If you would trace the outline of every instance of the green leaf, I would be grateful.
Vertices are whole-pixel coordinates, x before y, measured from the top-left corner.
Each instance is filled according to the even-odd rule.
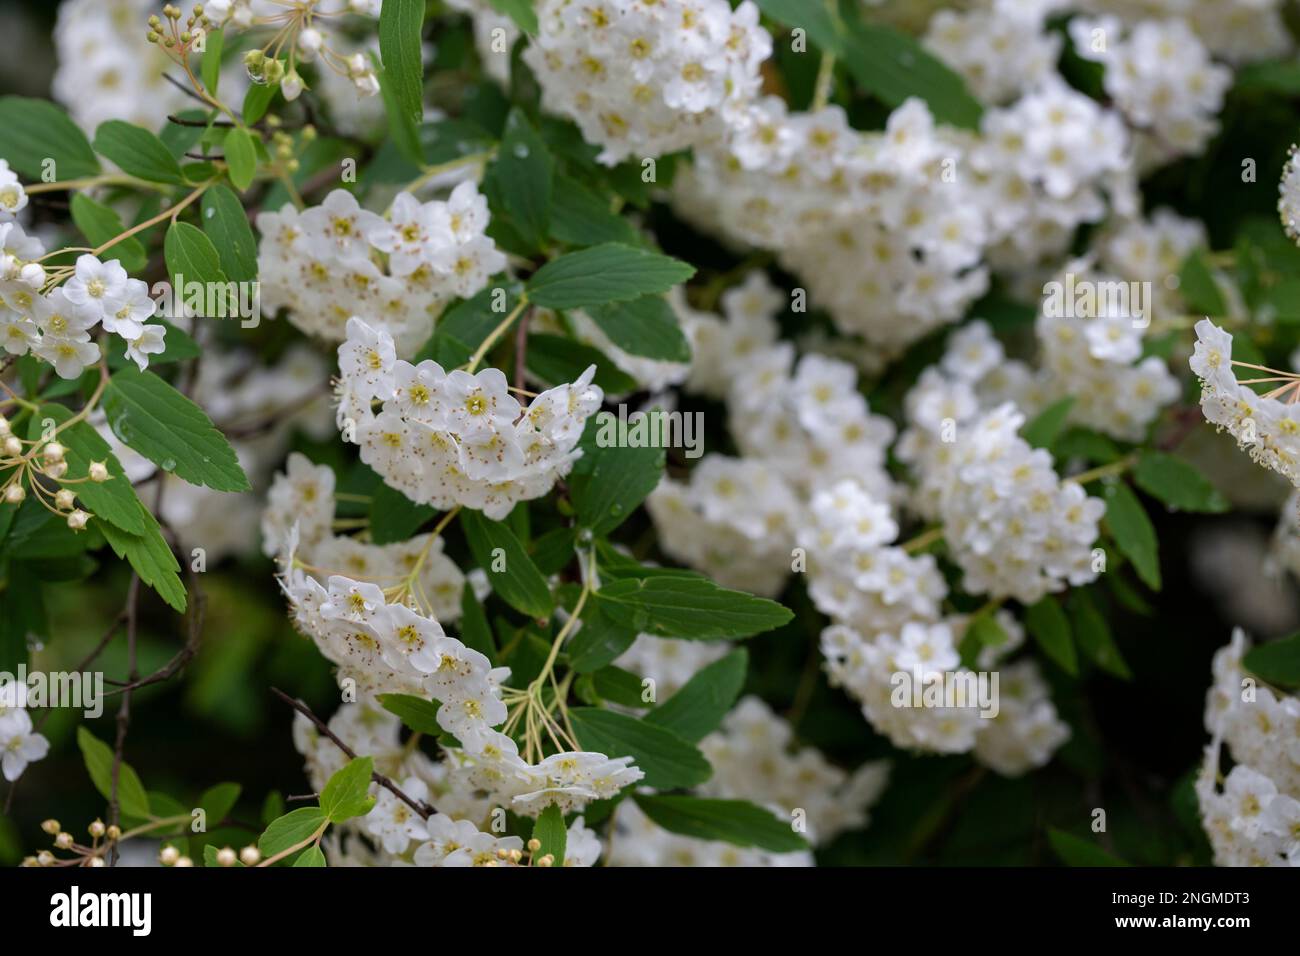
[[[1161,583],[1157,537],[1153,526],[1142,505],[1127,484],[1120,480],[1104,484],[1104,495],[1107,502],[1106,523],[1122,553],[1130,559],[1144,583],[1153,590],[1160,591]]]
[[[59,434],[60,443],[65,446],[65,459],[68,465],[67,478],[76,483],[69,485],[90,513],[111,523],[129,534],[144,535],[155,522],[144,520],[140,502],[109,445],[93,427],[83,421],[63,429]],[[61,427],[72,417],[72,412],[63,405],[48,404],[41,407],[31,423],[30,438],[39,438],[48,420]],[[94,482],[86,480],[91,462],[104,462],[110,477],[106,482]]]
[[[599,413],[588,423],[579,445],[583,453],[575,464],[570,480],[571,499],[576,508],[580,525],[599,537],[607,535],[629,518],[659,483],[665,469],[665,451],[656,447],[628,447],[627,435],[619,435],[619,418],[607,413]]]
[[[218,90],[224,47],[224,33],[220,30],[215,29],[206,32],[204,40],[205,47],[201,60],[200,72],[203,83],[208,92],[215,96]]]
[[[663,296],[651,295],[626,303],[615,303],[590,309],[587,313],[615,346],[630,354],[664,362],[685,363],[691,360],[690,345],[681,328],[676,312]]]
[[[28,180],[36,181],[45,179],[47,161],[53,160],[54,166],[49,172],[59,181],[67,181],[95,175],[101,171],[101,166],[87,138],[62,108],[47,100],[15,96],[0,97],[0,158],[7,160],[13,169]]]
[[[244,99],[241,112],[243,120],[246,125],[257,124],[265,115],[279,88],[279,84],[254,84],[250,85]]]
[[[1070,597],[1070,610],[1073,621],[1075,638],[1084,655],[1104,670],[1126,680],[1132,680],[1132,674],[1114,642],[1108,622],[1098,609],[1086,590],[1075,590]]]
[[[217,858],[220,849],[215,845],[209,843],[203,846],[203,856],[205,868],[223,868]],[[246,865],[237,859],[230,868],[244,868]]]
[[[323,809],[314,805],[296,809],[272,821],[258,841],[258,847],[264,857],[273,857],[310,838],[329,820]]]
[[[176,159],[160,139],[144,128],[119,120],[110,120],[97,127],[93,149],[115,163],[128,174],[150,182],[183,185],[187,182]]]
[[[570,639],[566,647],[571,669],[580,674],[590,673],[605,667],[627,650],[634,642],[637,636],[634,630],[614,623],[602,612],[599,602],[590,602],[581,617],[581,627],[575,636]]]
[[[580,181],[557,171],[554,180],[550,220],[550,236],[558,241],[577,247],[586,247],[610,242],[636,245],[643,240],[630,222],[612,210],[610,203]]]
[[[959,646],[962,663],[966,666],[974,669],[981,651],[986,648],[1003,646],[1009,639],[1009,635],[991,613],[981,613],[970,619]]]
[[[1048,596],[1026,609],[1025,624],[1046,655],[1071,675],[1078,675],[1078,664],[1069,621],[1060,605],[1055,598]]]
[[[537,250],[542,247],[549,228],[554,161],[544,141],[520,108],[516,107],[508,115],[497,157],[489,170],[485,187],[495,209],[504,214],[530,249]]]
[[[938,122],[971,129],[979,128],[983,107],[969,92],[962,78],[924,48],[919,41],[889,26],[878,24],[854,23],[845,37],[843,51],[845,63],[861,87],[891,107],[897,107],[910,97],[919,97],[925,101]]]
[[[589,703],[596,703],[606,701],[628,708],[643,709],[647,703],[643,698],[644,689],[642,678],[631,672],[615,666],[606,666],[589,675],[582,686],[588,691],[580,694]]]
[[[412,695],[392,693],[378,695],[378,699],[384,709],[397,716],[405,726],[414,732],[437,738],[443,734],[443,730],[435,719],[440,705],[433,701],[428,701]]]
[[[97,202],[83,193],[75,193],[71,200],[71,212],[74,222],[93,248],[102,246],[119,236],[125,230],[121,220],[114,210]],[[112,245],[103,255],[104,259],[116,259],[129,272],[139,272],[147,266],[148,260],[146,250],[138,239],[133,236]]]
[[[533,854],[532,859],[536,860],[546,855],[554,856],[553,866],[563,866],[567,842],[567,833],[562,812],[558,806],[550,805],[542,812],[535,822],[532,837],[540,842],[540,847]]]
[[[743,847],[755,847],[777,853],[797,852],[808,849],[808,844],[793,828],[792,824],[773,815],[770,811],[744,800],[708,799],[674,795],[652,795],[639,793],[633,796],[638,806],[654,823],[668,831],[701,840],[722,841]]]
[[[637,381],[617,368],[610,359],[593,347],[563,336],[547,334],[529,335],[526,367],[531,374],[547,385],[554,386],[574,381],[591,365],[596,365],[595,384],[608,394],[619,395],[637,391]]]
[[[840,55],[844,52],[844,33],[843,26],[835,12],[834,5],[816,0],[757,0],[758,6],[767,16],[789,27],[803,29],[816,46],[823,51]]]
[[[320,809],[332,823],[337,824],[368,814],[376,802],[368,790],[373,772],[373,759],[367,756],[354,758],[331,776],[320,796]]]
[[[216,785],[208,789],[200,796],[197,806],[204,809],[210,829],[215,827],[225,820],[237,803],[242,787],[237,783],[226,782]]]
[[[698,748],[668,730],[623,714],[597,708],[578,707],[570,710],[570,719],[579,744],[583,749],[603,753],[611,757],[631,756],[645,775],[641,785],[663,790],[696,786],[709,778],[713,769]]]
[[[1300,633],[1282,639],[1259,645],[1248,651],[1243,660],[1244,668],[1271,685],[1288,688],[1300,687]]]
[[[1082,458],[1094,464],[1107,464],[1119,459],[1121,453],[1115,442],[1108,437],[1091,430],[1076,427],[1069,429],[1053,443],[1054,452],[1059,459]]]
[[[697,742],[716,729],[739,695],[744,684],[748,665],[748,652],[743,649],[738,649],[702,669],[668,699],[647,714],[644,719],[673,731],[687,741]]]
[[[232,184],[242,192],[247,190],[252,183],[257,170],[257,153],[252,136],[245,128],[233,127],[227,133],[223,142],[223,150]]]
[[[326,860],[324,855],[318,844],[314,844],[307,847],[295,860],[293,864],[293,868],[304,867],[314,867],[321,868],[326,867]]]
[[[229,279],[238,282],[253,282],[258,277],[258,246],[242,203],[232,190],[220,183],[208,188],[203,197],[201,211],[203,229],[218,253],[220,270]]]
[[[460,521],[475,560],[486,573],[493,590],[510,606],[532,618],[540,619],[549,617],[553,609],[552,596],[545,580],[513,533],[505,524],[488,520],[479,512],[467,510],[461,512]]]
[[[413,361],[431,359],[449,369],[466,364],[476,350],[519,303],[522,287],[516,283],[506,283],[499,286],[488,287],[470,299],[461,301],[450,309],[439,319],[433,336]]]
[[[380,17],[379,30],[380,54],[384,72],[391,86],[400,114],[415,125],[423,120],[423,77],[422,38],[425,9],[425,0],[385,0]]]
[[[1213,513],[1221,513],[1228,510],[1229,504],[1225,497],[1190,463],[1160,451],[1144,450],[1134,471],[1135,482],[1141,489],[1172,508],[1182,511]]]
[[[178,295],[184,290],[183,283],[225,283],[228,279],[222,270],[220,255],[210,238],[200,229],[188,223],[178,222],[171,224],[164,241],[164,251],[167,268]]]
[[[495,663],[497,654],[491,629],[482,605],[478,600],[471,585],[468,581],[463,585],[461,603],[460,638],[465,645],[482,653]]]
[[[164,469],[195,485],[204,485],[215,490],[236,492],[249,490],[250,485],[229,443],[197,405],[155,374],[127,367],[114,374],[105,389],[103,402],[110,426],[119,439]]]
[[[77,726],[77,741],[93,784],[105,799],[112,800],[114,750],[98,739],[84,726]],[[134,769],[123,760],[118,767],[118,803],[123,815],[141,820],[150,819],[150,805],[146,791]]]
[[[1075,403],[1075,399],[1071,396],[1060,400],[1051,405],[1023,427],[1021,434],[1025,441],[1035,448],[1050,449],[1063,430],[1067,419]]]
[[[374,544],[382,545],[405,541],[414,535],[417,530],[437,513],[435,509],[427,505],[417,504],[400,491],[385,483],[380,483],[373,492],[369,514],[371,537]]]
[[[1114,856],[1092,842],[1053,827],[1048,830],[1049,840],[1054,851],[1063,862],[1072,867],[1127,867],[1129,864]]]
[[[186,591],[179,577],[180,568],[175,556],[163,538],[156,518],[139,502],[140,514],[147,527],[142,535],[133,535],[96,516],[91,522],[91,527],[98,529],[117,556],[126,559],[143,581],[160,595],[166,603],[179,612],[184,612],[187,605]]]
[[[1194,313],[1212,317],[1222,316],[1227,313],[1227,305],[1221,292],[1206,261],[1204,250],[1197,250],[1188,256],[1181,268],[1179,278],[1179,292]]]
[[[528,284],[528,297],[535,305],[558,310],[588,308],[612,302],[630,301],[646,295],[661,293],[691,278],[697,270],[691,265],[661,254],[619,243],[608,243],[565,255],[546,264],[533,275]]]
[[[538,19],[531,0],[488,0],[492,7],[499,13],[510,17],[520,29],[531,36],[537,35],[538,29]]]
[[[637,631],[662,637],[707,640],[749,637],[784,625],[792,619],[793,613],[776,602],[720,587],[707,579],[674,575],[620,580],[604,585],[595,595],[603,610],[611,620]]]

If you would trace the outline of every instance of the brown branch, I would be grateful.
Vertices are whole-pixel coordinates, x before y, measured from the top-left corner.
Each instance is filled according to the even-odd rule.
[[[358,756],[350,747],[334,734],[324,722],[300,699],[292,698],[277,688],[271,687],[271,692],[311,721],[318,731],[337,746],[352,760]],[[371,780],[392,793],[423,818],[427,819],[435,812],[435,808],[422,801],[415,801],[401,790],[391,779],[377,772],[372,772]]]

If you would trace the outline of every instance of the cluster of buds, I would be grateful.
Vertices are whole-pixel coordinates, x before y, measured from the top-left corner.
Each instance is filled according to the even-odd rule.
[[[10,253],[0,254],[0,280],[20,283],[30,289],[38,291],[44,287],[47,277],[46,270],[39,261],[25,261]],[[18,304],[31,305],[30,293],[20,292],[10,294],[17,300],[24,295],[28,296],[27,302]]]
[[[272,135],[272,152],[279,167],[290,174],[296,173],[300,167],[300,162],[296,155],[296,147],[294,137],[288,133],[277,130]],[[307,126],[301,132],[302,141],[304,145],[313,141],[317,134],[314,126]]]
[[[240,863],[246,867],[253,867],[258,865],[262,858],[260,851],[256,846],[251,844],[244,847],[236,853],[235,849],[226,846],[216,852],[216,861],[219,866],[228,868]]]
[[[64,830],[57,819],[47,819],[41,825],[41,829],[52,838],[55,850],[73,854],[69,856],[58,856],[52,850],[44,850],[23,860],[21,865],[25,867],[102,867],[106,865],[105,856],[123,835],[121,829],[115,825],[106,825],[100,820],[93,821],[87,829],[91,839],[89,844],[78,843],[71,833]]]
[[[105,461],[90,462],[86,475],[76,478],[67,478],[68,466],[65,447],[53,437],[25,440],[14,434],[7,419],[0,414],[0,469],[13,469],[0,491],[0,502],[18,506],[26,500],[28,484],[42,505],[55,514],[64,518],[71,529],[78,532],[85,529],[92,515],[78,507],[75,491],[66,486],[87,482],[102,483],[111,477]],[[46,481],[58,485],[53,491],[46,487]]]
[[[184,27],[180,26],[184,11],[171,4],[164,5],[162,16],[154,15],[149,17],[147,38],[148,42],[183,55],[188,54],[197,40],[201,50],[202,44],[201,40],[211,26],[211,21],[201,4],[195,5],[190,16],[186,18]]]

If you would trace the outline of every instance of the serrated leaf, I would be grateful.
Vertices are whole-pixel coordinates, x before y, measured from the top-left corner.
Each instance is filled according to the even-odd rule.
[[[665,450],[657,447],[629,447],[627,435],[621,433],[619,418],[608,413],[599,413],[588,423],[579,445],[583,453],[574,466],[570,479],[571,499],[577,511],[580,526],[590,530],[596,536],[607,535],[629,518],[659,483],[665,468]]]
[[[77,742],[93,784],[104,798],[112,800],[114,750],[98,739],[84,726],[77,726]],[[134,769],[124,760],[119,764],[117,793],[118,803],[123,815],[141,820],[150,818],[150,805],[146,791]]]
[[[611,757],[630,756],[645,775],[641,785],[666,790],[696,786],[709,778],[713,770],[699,749],[667,729],[612,711],[595,708],[580,707],[570,709],[569,714],[578,742],[583,749],[603,753]]]
[[[97,202],[83,193],[75,193],[71,200],[71,212],[74,222],[93,248],[103,246],[122,234],[125,230],[120,218],[114,210]],[[116,259],[129,272],[138,272],[144,269],[148,262],[147,253],[138,239],[133,236],[112,245],[103,254],[102,258],[107,260]]]
[[[99,530],[118,558],[127,560],[142,581],[158,593],[169,606],[182,614],[187,606],[187,595],[179,576],[180,567],[172,551],[163,538],[156,519],[140,502],[139,507],[147,529],[142,535],[133,535],[98,517],[92,519],[91,526]]]
[[[727,842],[742,847],[756,847],[778,853],[796,852],[808,849],[808,844],[793,828],[792,824],[777,817],[767,810],[747,801],[712,799],[672,795],[654,795],[639,793],[633,796],[638,806],[654,823],[668,831],[696,839]]]
[[[49,160],[55,163],[51,171],[58,181],[67,181],[95,175],[101,171],[100,163],[85,135],[63,109],[48,100],[15,96],[0,97],[0,158],[6,159],[14,170],[30,181],[39,181],[47,171],[45,165]]]
[[[607,584],[594,594],[603,611],[614,622],[631,628],[639,633],[649,633],[656,636],[701,640],[714,640],[746,637],[772,630],[789,622],[793,616],[792,612],[776,602],[720,587],[707,579],[672,575],[620,580]]]
[[[486,573],[493,590],[508,604],[527,616],[538,619],[549,617],[553,608],[553,602],[547,583],[511,530],[502,523],[489,520],[480,513],[467,510],[461,513],[460,521],[475,560]]]
[[[1134,480],[1141,489],[1172,508],[1183,511],[1210,513],[1221,513],[1229,509],[1228,501],[1201,472],[1188,462],[1157,450],[1144,450],[1134,470]]]
[[[270,823],[258,841],[258,847],[264,858],[273,857],[308,839],[329,821],[327,815],[319,806],[308,806],[299,808],[279,817]]]
[[[533,829],[532,838],[538,840],[541,845],[531,856],[534,861],[549,854],[553,857],[553,866],[563,866],[567,845],[567,833],[562,812],[558,806],[550,805],[538,817]]]
[[[664,296],[652,295],[624,303],[614,303],[589,309],[587,314],[615,346],[629,354],[664,362],[685,363],[691,360],[691,350],[676,313]]]
[[[65,448],[65,459],[68,465],[67,478],[74,482],[70,487],[90,513],[133,535],[144,535],[154,523],[144,519],[140,502],[122,467],[113,454],[110,446],[94,428],[84,421],[63,429],[58,435]],[[32,421],[31,439],[38,438],[49,420],[62,427],[72,416],[72,412],[63,405],[48,404],[41,407]],[[96,482],[86,480],[91,462],[104,462],[110,477],[106,482]]]
[[[368,814],[376,802],[374,797],[368,793],[373,771],[373,759],[367,756],[354,758],[331,776],[320,795],[320,809],[332,823],[337,824]]]
[[[1107,503],[1106,524],[1122,553],[1130,559],[1142,580],[1153,590],[1159,591],[1161,586],[1158,545],[1155,529],[1138,498],[1124,482],[1117,481],[1104,484],[1104,495]]]
[[[247,491],[250,486],[231,446],[198,406],[156,375],[127,367],[114,374],[105,390],[103,402],[110,426],[119,439],[165,470],[195,485],[204,485],[219,491]]]
[[[635,245],[642,241],[640,236],[628,220],[612,211],[610,203],[577,179],[557,172],[554,179],[550,220],[550,236],[556,240],[577,247],[586,247],[611,242]]]
[[[612,302],[630,301],[646,295],[662,293],[691,278],[697,270],[691,265],[661,254],[619,243],[607,243],[565,255],[546,264],[533,275],[528,284],[528,297],[535,305],[558,310],[588,308]]]
[[[1050,658],[1071,675],[1078,675],[1078,664],[1069,621],[1060,605],[1055,598],[1048,596],[1028,608],[1025,615],[1026,626],[1038,644]]]
[[[378,695],[378,699],[384,709],[397,716],[409,730],[436,738],[443,734],[443,730],[435,719],[440,705],[435,701],[428,701],[413,695],[392,693]]]
[[[735,702],[744,685],[748,666],[748,652],[743,649],[738,649],[702,669],[668,699],[645,715],[645,720],[673,731],[687,741],[697,742],[716,729]]]
[[[522,286],[513,282],[486,288],[473,297],[456,304],[439,319],[432,337],[413,361],[432,359],[448,369],[466,364],[476,350],[513,310],[519,304]]]
[[[164,143],[152,132],[121,120],[109,120],[98,127],[93,144],[96,152],[112,161],[128,174],[147,181],[184,186],[187,182],[176,159]]]

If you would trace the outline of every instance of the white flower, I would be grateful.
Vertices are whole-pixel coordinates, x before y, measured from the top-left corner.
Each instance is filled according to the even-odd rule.
[[[44,758],[49,751],[49,742],[43,735],[33,732],[32,722],[25,709],[15,707],[4,710],[0,715],[0,770],[7,781],[16,781],[30,763]]]
[[[77,259],[74,276],[63,287],[68,301],[95,315],[97,320],[113,314],[116,310],[115,303],[126,295],[128,276],[126,271],[116,259],[103,262],[89,254],[83,254]]]
[[[140,333],[135,337],[128,340],[126,355],[135,362],[142,372],[146,369],[149,361],[148,356],[154,354],[161,354],[166,348],[164,340],[167,327],[157,324],[142,325]]]

